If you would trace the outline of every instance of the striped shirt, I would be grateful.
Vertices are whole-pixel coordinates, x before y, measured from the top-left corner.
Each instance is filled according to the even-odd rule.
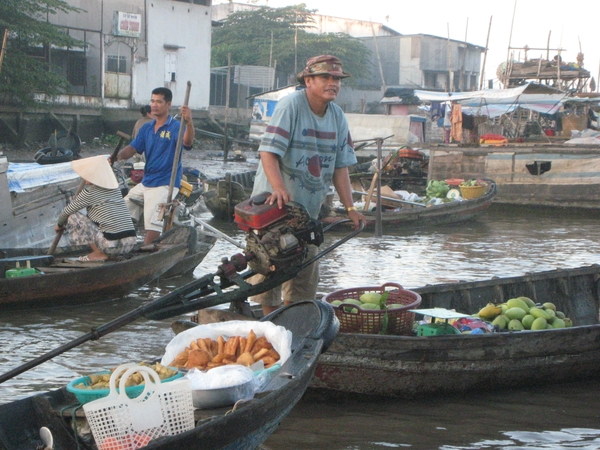
[[[87,184],[83,190],[67,205],[60,215],[58,221],[58,226],[64,226],[67,222],[69,215],[87,207],[87,217],[94,222],[107,239],[114,240],[136,235],[134,226],[128,209],[122,196],[121,190],[117,188],[113,189],[105,189],[92,184]]]

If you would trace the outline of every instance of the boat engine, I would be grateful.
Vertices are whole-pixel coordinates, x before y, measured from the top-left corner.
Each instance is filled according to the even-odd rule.
[[[245,256],[249,266],[257,273],[265,275],[295,265],[300,265],[306,257],[309,244],[319,245],[323,242],[324,236],[322,225],[319,221],[311,218],[303,206],[295,202],[289,202],[280,210],[276,204],[270,205],[265,202],[271,193],[264,192],[236,205],[234,209],[234,219],[239,228],[247,232]]]

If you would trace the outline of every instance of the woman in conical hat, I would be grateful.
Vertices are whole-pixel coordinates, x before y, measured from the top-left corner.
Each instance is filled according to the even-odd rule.
[[[136,242],[136,235],[132,220],[113,171],[106,157],[101,155],[72,161],[73,170],[85,181],[85,187],[65,208],[60,215],[54,230],[58,231],[65,229],[69,235],[69,239],[72,245],[90,245],[93,252],[78,259],[83,262],[105,260],[111,256],[115,256],[130,252]],[[86,215],[78,211],[85,209]]]

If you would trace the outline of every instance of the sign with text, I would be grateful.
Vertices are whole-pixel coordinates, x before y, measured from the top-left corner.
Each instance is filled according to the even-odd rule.
[[[113,33],[115,36],[140,37],[141,33],[141,14],[136,14],[124,12],[116,11],[114,13],[114,18]]]

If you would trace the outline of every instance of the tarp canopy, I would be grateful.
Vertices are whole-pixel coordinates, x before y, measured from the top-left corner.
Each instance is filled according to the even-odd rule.
[[[415,95],[423,102],[445,102],[450,101],[462,104],[464,113],[472,115],[485,115],[491,117],[496,117],[512,111],[517,107],[533,110],[545,114],[556,114],[567,95],[565,92],[546,86],[533,83],[529,83],[515,88],[505,89],[494,89],[466,92],[440,92],[420,90],[414,90]],[[385,97],[380,103],[399,103],[399,97]]]

